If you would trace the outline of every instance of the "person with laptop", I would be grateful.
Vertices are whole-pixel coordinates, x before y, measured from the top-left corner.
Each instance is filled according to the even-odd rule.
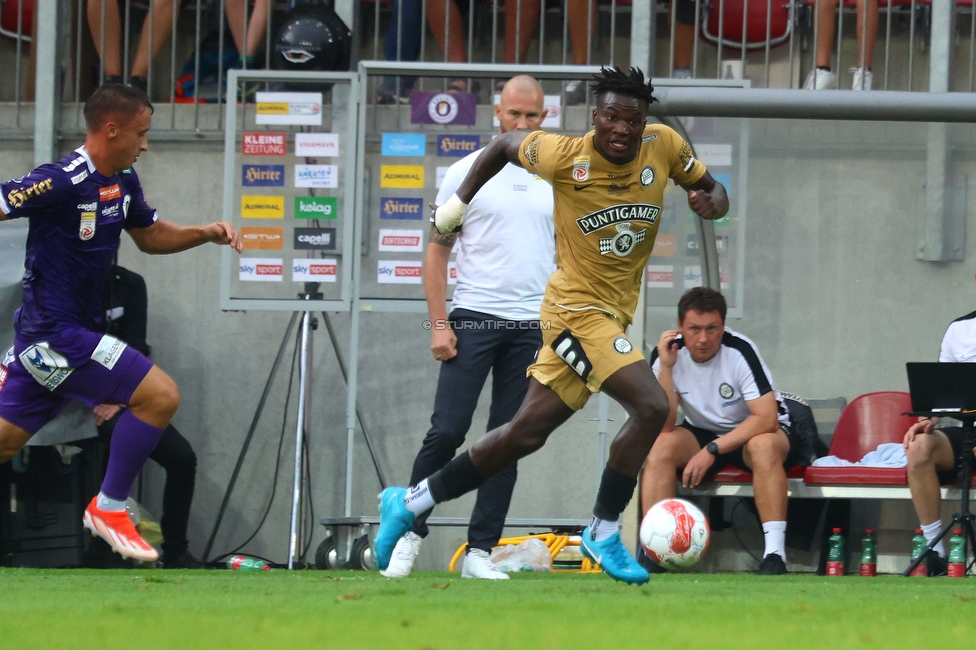
[[[963,430],[958,427],[935,428],[939,418],[921,418],[906,431],[903,442],[906,452],[908,482],[912,499],[924,535],[929,544],[939,536],[943,529],[940,486],[950,483],[957,477],[961,469],[964,439]],[[941,344],[939,362],[960,363],[976,363],[976,310],[953,321],[946,330]],[[943,540],[939,540],[927,559],[929,576],[945,575],[947,571],[946,547]]]

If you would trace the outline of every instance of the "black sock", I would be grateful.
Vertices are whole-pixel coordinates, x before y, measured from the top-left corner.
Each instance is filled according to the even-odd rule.
[[[606,521],[617,521],[632,497],[637,484],[637,478],[625,475],[611,467],[607,466],[603,472],[593,512],[594,517]]]
[[[822,70],[828,72],[832,71],[830,70],[832,69],[828,66],[817,66],[818,71],[819,70]]]
[[[431,495],[436,503],[440,503],[457,498],[479,487],[486,480],[476,471],[467,450],[453,459],[446,465],[428,478],[428,485]]]

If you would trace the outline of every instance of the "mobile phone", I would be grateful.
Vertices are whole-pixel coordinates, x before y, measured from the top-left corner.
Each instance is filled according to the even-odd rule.
[[[679,336],[669,342],[668,347],[670,349],[681,349],[685,344],[683,337]]]

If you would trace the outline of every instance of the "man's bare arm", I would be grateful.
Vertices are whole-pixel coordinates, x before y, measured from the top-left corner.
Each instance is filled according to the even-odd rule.
[[[519,148],[530,131],[516,130],[500,135],[489,143],[475,161],[456,193],[465,204],[469,203],[481,187],[501,170],[509,162],[516,165],[521,166],[518,155]]]
[[[688,193],[688,203],[690,208],[702,218],[712,220],[720,219],[728,213],[729,207],[729,202],[726,188],[718,182],[706,171],[702,178],[692,184],[682,186]]]
[[[456,356],[456,335],[447,323],[448,317],[446,310],[446,292],[448,280],[448,267],[451,251],[457,238],[457,233],[440,233],[432,224],[427,250],[424,261],[423,280],[432,332],[431,351],[436,360],[447,360]]]
[[[170,222],[159,220],[147,228],[133,228],[128,231],[131,237],[141,251],[151,254],[164,254],[180,252],[207,243],[213,243],[229,245],[239,253],[243,248],[236,231],[227,222],[217,222],[202,226],[183,226]]]

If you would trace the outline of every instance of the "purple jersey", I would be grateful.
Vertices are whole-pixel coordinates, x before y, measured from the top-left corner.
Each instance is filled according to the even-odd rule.
[[[9,219],[27,217],[29,222],[23,285],[23,303],[14,316],[17,352],[30,343],[47,341],[73,365],[85,362],[93,350],[71,334],[79,328],[98,331],[102,321],[101,300],[104,282],[118,246],[122,229],[150,227],[156,220],[155,211],[146,204],[137,175],[131,168],[107,178],[98,172],[83,147],[54,163],[42,165],[26,176],[0,184],[0,208]]]

